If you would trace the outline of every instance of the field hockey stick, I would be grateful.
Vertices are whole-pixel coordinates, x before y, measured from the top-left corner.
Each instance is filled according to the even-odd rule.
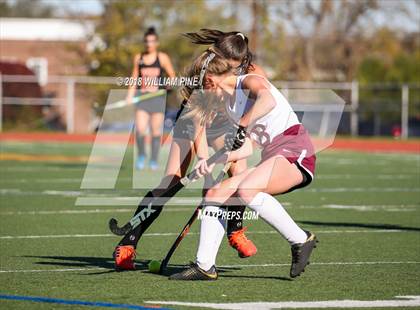
[[[152,213],[155,211],[152,208],[154,202],[156,205],[156,201],[162,201],[165,196],[171,198],[183,188],[195,180],[198,176],[197,169],[195,169],[176,183],[168,188],[162,193],[158,196],[152,198],[144,212],[140,212],[130,219],[124,226],[120,227],[118,225],[118,221],[114,218],[109,219],[109,227],[112,233],[121,236],[125,235],[130,232],[134,229],[142,222]],[[210,157],[207,161],[207,165],[212,165],[224,155],[227,151],[224,147]]]
[[[160,268],[159,272],[161,275],[166,268],[168,264],[170,259],[177,248],[181,242],[188,233],[192,225],[197,218],[201,209],[201,205],[195,209],[193,214],[184,227],[172,245],[164,259],[163,258]]]
[[[184,227],[172,245],[165,257],[162,261],[160,267],[159,273],[162,274],[163,272],[166,268],[173,254],[178,247],[181,242],[189,232],[192,225],[195,221],[197,218],[202,207],[201,205],[195,209],[193,214]],[[229,169],[230,167],[230,162],[224,165],[224,167],[214,182],[214,184],[216,184],[222,181],[224,176]]]
[[[157,97],[164,95],[166,92],[166,90],[161,90],[154,92],[147,93],[133,98],[131,104],[136,104],[142,101],[143,101]],[[109,104],[105,106],[105,110],[111,110],[124,107],[130,105],[126,100],[122,100]]]

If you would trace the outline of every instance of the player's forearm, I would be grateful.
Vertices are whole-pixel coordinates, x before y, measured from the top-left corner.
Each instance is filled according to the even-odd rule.
[[[209,158],[208,145],[207,147],[206,143],[200,142],[201,143],[196,143],[195,146],[196,150],[196,154],[198,158],[205,159]]]
[[[173,67],[172,63],[169,57],[165,54],[166,55],[162,55],[162,65],[165,71],[169,78],[174,78],[175,76],[175,71]]]
[[[218,159],[217,163],[235,162],[240,160],[243,159],[247,158],[252,155],[253,150],[253,146],[251,140],[247,137],[243,145],[238,149],[234,151],[231,151],[226,153]]]
[[[197,157],[203,159],[207,159],[209,156],[208,146],[205,126],[200,125],[198,122],[195,122],[195,126],[194,145]]]
[[[252,155],[253,150],[253,146],[251,140],[248,138],[247,137],[243,145],[238,149],[229,153],[228,154],[227,162],[232,162],[240,160],[248,157]]]
[[[170,63],[167,67],[166,69],[165,67],[166,74],[167,74],[169,78],[175,78],[176,76],[175,72],[171,64]]]

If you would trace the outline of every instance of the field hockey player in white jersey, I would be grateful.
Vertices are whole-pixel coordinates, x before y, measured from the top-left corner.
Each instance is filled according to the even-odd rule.
[[[216,48],[209,48],[193,62],[189,72],[190,76],[200,75],[205,67],[204,89],[207,100],[196,100],[192,99],[188,101],[190,112],[185,117],[199,117],[203,123],[210,124],[217,114],[223,113],[237,125],[237,129],[225,135],[225,147],[230,148],[220,163],[239,160],[251,156],[255,145],[261,149],[261,161],[254,167],[247,168],[244,172],[229,178],[209,189],[204,197],[199,246],[196,259],[187,269],[170,277],[174,280],[217,280],[216,258],[219,247],[224,235],[226,218],[223,214],[225,205],[242,204],[254,210],[285,239],[290,243],[292,256],[290,274],[292,278],[299,276],[309,263],[309,259],[317,240],[314,234],[299,227],[273,195],[283,194],[308,185],[314,179],[315,163],[316,159],[309,135],[285,98],[266,78],[255,74],[235,75],[231,64],[223,58]],[[214,165],[208,166],[204,158],[196,164],[201,176],[212,172]],[[202,143],[203,148],[208,144]]]

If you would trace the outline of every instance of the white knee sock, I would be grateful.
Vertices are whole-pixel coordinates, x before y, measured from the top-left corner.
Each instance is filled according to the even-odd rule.
[[[266,193],[260,192],[254,198],[250,203],[249,207],[255,211],[269,224],[274,228],[291,244],[302,243],[306,241],[307,237],[306,233],[298,226],[278,201],[272,196]]]
[[[199,244],[196,261],[200,268],[207,271],[214,265],[215,265],[217,253],[224,236],[225,232],[226,222],[224,219],[219,219],[216,214],[220,212],[224,211],[224,209],[216,206],[207,206],[202,209],[202,214],[200,230],[200,237]]]

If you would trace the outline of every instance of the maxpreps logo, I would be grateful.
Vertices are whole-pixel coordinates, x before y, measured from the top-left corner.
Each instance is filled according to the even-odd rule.
[[[222,220],[258,220],[259,216],[258,212],[252,211],[244,211],[243,213],[236,211],[231,211],[223,209],[219,209],[218,211],[206,210],[199,210],[198,219],[201,220],[205,217],[211,217],[218,218]]]

